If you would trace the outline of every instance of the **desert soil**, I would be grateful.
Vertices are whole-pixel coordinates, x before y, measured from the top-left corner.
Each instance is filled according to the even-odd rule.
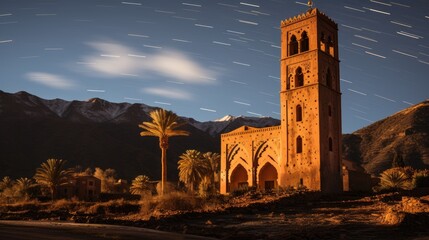
[[[147,227],[167,231],[179,232],[222,239],[368,239],[429,239],[429,195],[412,193],[412,195],[400,193],[383,194],[374,196],[348,195],[331,197],[321,196],[316,193],[308,193],[291,197],[249,196],[240,198],[229,207],[221,211],[209,212],[195,212],[161,217],[155,220],[141,221],[121,218],[136,226]]]
[[[139,213],[120,215],[97,215],[81,217],[77,216],[66,219],[78,222],[119,225],[153,229],[168,232],[187,234],[223,239],[326,239],[414,239],[418,240],[429,239],[429,188],[419,191],[378,194],[345,194],[333,196],[324,196],[319,193],[311,192],[296,193],[291,195],[273,193],[269,194],[251,193],[238,197],[230,199],[228,203],[211,210],[186,212],[174,211],[161,211],[153,214],[150,218]],[[2,219],[21,219],[14,213],[3,213]]]

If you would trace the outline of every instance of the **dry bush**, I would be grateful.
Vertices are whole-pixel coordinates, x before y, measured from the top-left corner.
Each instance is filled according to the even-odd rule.
[[[402,190],[407,190],[412,188],[410,179],[408,169],[400,168],[390,168],[392,169],[388,169],[381,173],[380,178],[380,184],[377,190],[384,190],[388,191],[393,190],[393,191]]]
[[[416,170],[414,173],[412,183],[413,183],[413,187],[416,188],[429,187],[429,170],[427,169],[423,170]]]
[[[34,199],[35,200],[31,200],[23,201],[11,204],[4,204],[0,205],[0,212],[13,212],[26,211],[30,210],[33,211],[37,211],[43,209],[44,209],[49,205],[45,203],[40,203],[40,202]]]
[[[202,203],[201,199],[183,192],[170,192],[170,193],[159,196],[156,199],[158,203],[157,204],[155,208],[157,210],[176,211],[180,210],[181,211],[190,211],[202,207]]]
[[[131,201],[127,201],[123,199],[118,199],[120,200],[113,200],[106,202],[100,203],[96,203],[91,206],[87,209],[86,213],[91,214],[125,214],[136,213],[140,211],[140,204],[137,202]]]
[[[143,215],[147,215],[151,213],[156,206],[157,205],[157,201],[155,199],[159,197],[153,197],[151,194],[149,195],[142,196],[140,202],[139,200],[140,209],[140,213]]]
[[[73,199],[60,199],[55,201],[49,206],[49,210],[53,211],[60,210],[75,211],[78,209],[80,209],[82,204],[84,204],[85,203],[81,202],[76,198],[71,198]]]
[[[118,199],[120,200],[115,200],[107,202],[107,207],[108,213],[117,214],[126,214],[135,213],[140,211],[140,205],[136,202],[126,201],[123,199]]]
[[[105,203],[95,203],[87,208],[86,211],[83,211],[87,214],[94,214],[101,215],[106,213],[106,210]]]
[[[164,190],[166,194],[167,194],[171,192],[176,190],[176,185],[170,182],[166,182],[165,187],[164,185]],[[161,182],[158,182],[156,185],[156,192],[159,194],[157,195],[162,195],[160,194],[161,192]]]
[[[201,209],[204,211],[212,211],[221,209],[229,202],[230,196],[223,195],[219,194],[212,194],[209,198],[205,198],[201,203]]]

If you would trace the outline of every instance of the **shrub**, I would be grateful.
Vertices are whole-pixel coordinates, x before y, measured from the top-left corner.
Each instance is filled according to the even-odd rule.
[[[93,205],[88,208],[87,213],[92,214],[125,214],[136,213],[140,211],[140,206],[139,202],[127,201],[123,199],[119,199],[121,200],[113,200],[106,202],[101,203],[97,203]]]
[[[166,182],[165,187],[164,185],[164,189],[165,193],[167,193],[175,190],[176,188],[174,184],[170,182]],[[161,182],[158,182],[156,186],[156,191],[158,195],[163,195],[159,193],[163,192],[161,190],[161,184],[162,186]]]
[[[392,191],[399,190],[407,190],[412,188],[411,183],[409,178],[402,168],[390,168],[392,169],[388,169],[381,173],[380,178],[380,184],[378,189],[376,190],[394,190]]]
[[[184,211],[188,211],[193,210],[199,207],[201,207],[201,200],[192,195],[190,195],[186,193],[180,192],[171,192],[158,197],[159,202],[158,203],[156,207],[156,209],[161,210],[168,210],[175,211],[179,210]]]
[[[413,176],[412,183],[413,187],[416,188],[429,187],[429,170],[425,169],[426,170],[416,170]]]
[[[71,200],[64,199],[60,199],[55,201],[51,204],[50,210],[61,210],[70,209],[72,204],[73,204]]]
[[[137,203],[135,203],[121,199],[122,200],[118,200],[110,201],[106,203],[108,212],[114,214],[126,214],[135,213],[140,211],[140,205]]]
[[[214,193],[215,189],[213,189],[213,185],[209,177],[204,177],[201,181],[199,185],[199,193],[198,191],[199,196],[203,198],[207,198],[208,197]]]
[[[231,192],[231,196],[234,197],[242,196],[243,195],[247,193],[248,191],[249,193],[249,189],[248,187],[244,187],[242,188],[236,189]]]

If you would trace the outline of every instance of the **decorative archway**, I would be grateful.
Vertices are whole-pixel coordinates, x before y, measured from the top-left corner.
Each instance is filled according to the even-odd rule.
[[[247,188],[248,186],[248,175],[246,169],[240,164],[239,164],[232,170],[230,178],[230,185],[229,183],[230,189],[228,190],[232,191]]]
[[[277,188],[278,184],[278,174],[280,170],[280,161],[278,152],[279,148],[279,139],[271,139],[263,142],[257,148],[255,157],[254,162],[254,166],[256,167],[255,176],[255,182],[260,190],[265,190]]]
[[[277,170],[271,163],[267,162],[260,170],[258,176],[258,185],[260,190],[264,190],[266,191],[270,190],[275,189],[278,187],[278,174]]]
[[[248,172],[251,172],[251,167],[252,163],[251,161],[251,157],[248,152],[248,151],[243,144],[234,144],[231,148],[227,155],[227,169],[228,189],[230,189],[226,191],[233,191],[242,188],[246,188],[251,182],[251,178],[249,178]]]

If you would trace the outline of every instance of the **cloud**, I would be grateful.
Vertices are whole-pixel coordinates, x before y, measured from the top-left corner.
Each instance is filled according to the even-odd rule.
[[[120,76],[126,74],[136,74],[140,70],[139,67],[142,63],[140,59],[140,61],[133,59],[134,58],[127,55],[133,53],[133,50],[124,46],[118,44],[106,43],[101,43],[89,43],[87,44],[99,52],[95,55],[85,57],[85,61],[93,64],[86,65],[90,70],[94,70],[100,73],[110,77],[115,77]]]
[[[156,75],[166,77],[173,79],[179,80],[185,83],[196,84],[212,84],[216,83],[216,73],[204,67],[184,53],[173,49],[161,50],[153,54],[146,54],[137,50],[115,43],[93,42],[87,44],[97,51],[92,55],[84,57],[84,61],[92,63],[84,66],[91,70],[102,74],[106,77],[115,77],[127,75],[141,76]]]
[[[144,88],[143,87],[142,92],[167,98],[183,100],[190,100],[192,99],[192,95],[189,93],[185,91],[176,89],[166,88],[157,88],[153,87],[155,88]]]
[[[53,74],[41,72],[31,72],[26,74],[27,79],[34,82],[53,88],[58,89],[71,89],[75,87],[75,85],[72,81],[65,78],[61,76]]]
[[[211,83],[215,82],[214,73],[204,68],[184,54],[178,51],[171,50],[169,51],[163,51],[150,57],[151,61],[145,66],[149,69],[161,75],[172,78],[175,78],[184,82],[198,84]]]

